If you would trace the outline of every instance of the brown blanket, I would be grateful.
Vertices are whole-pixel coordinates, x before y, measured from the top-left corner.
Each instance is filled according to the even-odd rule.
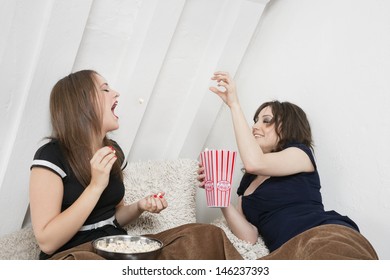
[[[162,241],[164,245],[158,257],[159,260],[213,260],[242,259],[242,257],[230,241],[223,230],[216,226],[208,224],[201,224],[195,223],[184,225],[155,234],[150,234],[146,236],[157,238]],[[75,260],[102,260],[103,258],[96,254],[93,249],[91,241],[65,251],[56,254],[50,259]]]
[[[306,231],[296,236],[268,255],[261,258],[261,260],[377,260],[378,256],[370,242],[362,235],[358,232],[348,227],[339,225],[333,225],[329,224],[316,227]]]

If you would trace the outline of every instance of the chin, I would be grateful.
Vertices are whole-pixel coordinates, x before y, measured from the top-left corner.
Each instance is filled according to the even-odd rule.
[[[109,131],[114,131],[118,129],[119,129],[119,125],[118,125],[114,127]]]
[[[112,132],[118,129],[119,129],[119,124],[115,125],[113,125],[106,128],[108,129],[105,129],[106,133]]]

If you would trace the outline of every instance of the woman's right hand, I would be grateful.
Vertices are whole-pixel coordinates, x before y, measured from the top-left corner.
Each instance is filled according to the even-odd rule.
[[[205,182],[205,177],[204,170],[205,170],[202,164],[202,163],[199,162],[198,166],[199,166],[198,170],[197,171],[198,177],[197,175],[197,180],[198,180],[200,184],[199,185],[200,188],[204,188]]]
[[[228,72],[218,71],[217,70],[211,78],[211,79],[216,81],[219,88],[215,87],[210,87],[209,89],[216,94],[231,108],[234,104],[238,104],[238,99],[237,95],[235,82],[230,76]],[[223,87],[223,90],[219,89]]]
[[[109,146],[105,146],[97,151],[94,155],[90,161],[91,169],[91,182],[90,186],[93,186],[97,188],[102,192],[107,187],[109,180],[109,176],[113,165],[117,158],[115,154],[115,149]]]

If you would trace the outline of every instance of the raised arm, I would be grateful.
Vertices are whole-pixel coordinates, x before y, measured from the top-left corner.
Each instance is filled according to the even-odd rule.
[[[312,171],[313,167],[309,157],[301,150],[297,148],[289,148],[279,152],[271,152],[272,146],[276,146],[278,139],[275,132],[275,128],[268,124],[270,116],[272,119],[272,112],[268,113],[263,116],[258,116],[258,121],[254,124],[252,128],[249,126],[241,107],[238,99],[235,82],[227,72],[217,71],[211,79],[218,81],[218,86],[224,88],[222,89],[215,87],[210,87],[210,90],[219,96],[230,108],[236,141],[242,162],[246,171],[252,174],[268,176],[283,176],[306,171]],[[274,137],[274,141],[265,145],[260,144],[268,140],[271,133]]]

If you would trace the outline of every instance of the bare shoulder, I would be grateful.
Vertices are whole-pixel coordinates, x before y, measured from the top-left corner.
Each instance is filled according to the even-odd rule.
[[[58,192],[62,193],[63,185],[63,183],[61,177],[57,174],[50,170],[46,168],[37,166],[38,167],[34,167],[31,169],[30,178],[30,191],[34,191],[46,193],[54,193],[52,192],[58,193]]]
[[[301,172],[311,172],[315,170],[315,168],[310,158],[306,152],[301,149],[297,147],[289,147],[280,152],[280,154],[286,159],[284,160],[290,161],[293,163],[297,164],[301,170]]]

